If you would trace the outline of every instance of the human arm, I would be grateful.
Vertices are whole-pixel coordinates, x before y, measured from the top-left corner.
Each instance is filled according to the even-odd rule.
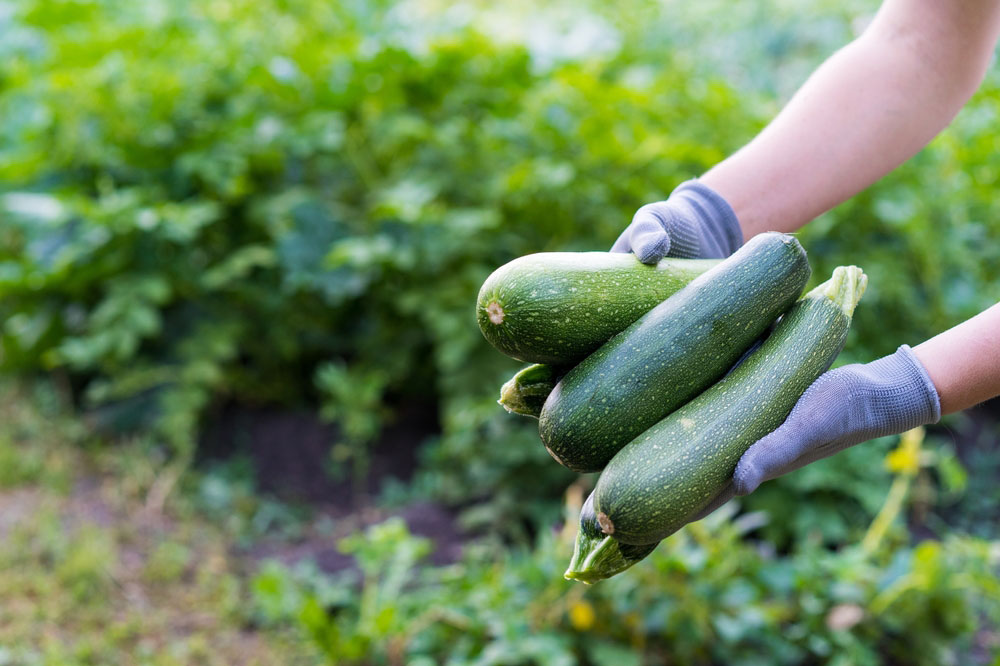
[[[1000,3],[995,0],[967,0],[959,3],[934,0],[886,0],[863,34],[829,58],[795,94],[776,118],[750,143],[699,178],[732,206],[746,239],[766,230],[791,231],[864,189],[916,153],[951,121],[982,81],[1000,30]]]
[[[958,3],[935,0],[886,0],[863,34],[831,56],[803,85],[773,121],[748,144],[693,182],[712,195],[705,200],[722,202],[702,207],[706,214],[692,215],[669,200],[643,206],[615,245],[612,251],[633,251],[648,264],[664,256],[718,256],[689,243],[671,243],[671,236],[738,238],[736,246],[715,243],[729,254],[748,238],[767,230],[793,231],[825,211],[853,196],[914,155],[950,122],[981,82],[1000,31],[1000,2],[996,0],[964,0]],[[730,219],[738,220],[739,235],[729,232]]]
[[[792,231],[865,188],[917,152],[952,119],[980,84],[1000,31],[1000,1],[938,2],[934,0],[886,0],[869,28],[820,67],[765,130],[742,149],[703,175],[698,182],[729,205],[745,239],[767,230]],[[733,482],[698,518],[737,494],[750,493],[758,484],[868,439],[936,421],[942,412],[956,411],[1000,393],[1000,305],[912,349],[904,346],[891,355],[865,365],[846,366],[823,375],[805,394],[784,424],[752,447],[741,461]]]
[[[1000,302],[970,319],[922,343],[913,349],[915,355],[925,367],[939,394],[942,414],[947,414],[962,410],[1000,395]]]

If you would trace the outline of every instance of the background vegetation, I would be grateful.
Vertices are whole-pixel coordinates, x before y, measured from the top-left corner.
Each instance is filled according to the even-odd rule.
[[[412,432],[404,445],[419,457],[414,474],[365,501],[385,511],[429,501],[455,513],[467,541],[460,560],[428,566],[430,543],[391,520],[338,543],[357,563],[332,575],[306,565],[248,564],[257,606],[249,615],[219,610],[232,626],[294,632],[332,663],[727,663],[988,663],[997,647],[997,425],[988,410],[953,418],[914,450],[884,439],[777,481],[702,524],[690,527],[625,576],[589,590],[562,581],[569,536],[552,530],[572,514],[587,483],[553,464],[538,443],[535,423],[507,415],[494,404],[498,387],[518,366],[482,341],[471,308],[481,281],[500,264],[529,251],[606,249],[640,204],[662,198],[679,182],[701,172],[752,137],[817,63],[855,35],[878,3],[705,2],[546,7],[422,2],[25,0],[0,5],[0,367],[25,379],[45,376],[100,439],[142,441],[142,453],[110,474],[142,479],[140,458],[158,461],[141,503],[180,521],[230,522],[215,540],[244,556],[265,532],[298,524],[295,512],[254,493],[252,475],[230,469],[210,493],[199,480],[208,462],[192,466],[206,428],[225,408],[308,410],[333,425],[327,454],[311,462],[338,478],[363,479],[388,431],[415,410],[431,416],[432,433]],[[1000,109],[1000,81],[994,72],[954,125],[921,154],[878,185],[811,224],[800,235],[819,278],[843,262],[861,265],[872,279],[842,361],[868,360],[927,337],[1000,300],[1000,230],[993,194],[1000,174],[993,139]],[[3,559],[35,551],[118,553],[105,528],[94,528],[85,547],[38,542],[46,521],[40,519]],[[908,502],[892,530],[859,546],[895,479],[906,479]],[[192,545],[155,547],[167,572],[187,571]],[[6,469],[33,469],[34,435],[1,456]],[[39,462],[37,472],[13,472],[13,485],[49,488],[50,466]],[[29,600],[33,593],[2,579],[0,584]],[[57,483],[76,488],[71,464]],[[0,647],[33,641],[0,634]],[[77,646],[84,640],[63,634],[56,643]],[[105,648],[140,654],[127,641]],[[66,448],[95,435],[60,438]],[[100,664],[103,652],[74,656]],[[63,664],[43,650],[31,658]]]

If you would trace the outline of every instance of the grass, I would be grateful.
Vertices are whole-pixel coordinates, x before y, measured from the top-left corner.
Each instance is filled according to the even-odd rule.
[[[251,609],[249,582],[256,566],[235,555],[233,530],[193,508],[183,489],[161,511],[149,509],[148,494],[168,465],[147,441],[96,442],[87,427],[69,415],[50,385],[27,387],[0,380],[0,664],[69,666],[97,664],[202,665],[231,664],[316,664],[317,655],[291,633],[258,625]]]

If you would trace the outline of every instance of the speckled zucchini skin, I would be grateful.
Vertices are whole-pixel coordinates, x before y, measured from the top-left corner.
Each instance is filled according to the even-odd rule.
[[[667,258],[655,266],[644,265],[631,254],[597,252],[532,254],[515,259],[496,270],[483,284],[477,300],[477,319],[484,336],[495,347],[508,356],[528,362],[572,366],[651,309],[720,261]]]
[[[854,308],[867,280],[858,268],[838,269],[856,271],[847,278],[852,291],[846,296],[830,295],[831,283],[845,280],[843,273],[806,295],[784,316],[763,346],[727,377],[634,439],[613,458],[602,474],[594,492],[594,508],[603,533],[611,535],[621,543],[635,546],[654,544],[676,531],[718,494],[731,479],[739,459],[750,446],[782,423],[806,388],[831,365],[845,342]]]
[[[562,464],[578,472],[600,471],[625,444],[719,379],[782,312],[793,306],[811,274],[804,250],[792,236],[770,232],[756,236],[733,255],[699,277],[647,313],[568,372],[548,396],[540,415],[540,437],[552,456]]]

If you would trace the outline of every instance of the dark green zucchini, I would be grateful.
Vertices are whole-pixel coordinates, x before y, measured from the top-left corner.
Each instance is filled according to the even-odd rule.
[[[654,307],[719,262],[715,259],[705,260],[666,258],[654,266],[642,264],[631,254],[599,252],[534,253],[514,260],[497,269],[483,284],[477,300],[477,319],[482,333],[491,344],[506,355],[528,362],[569,366],[575,364]]]
[[[547,398],[540,416],[540,437],[555,460],[578,472],[599,471],[628,442],[719,379],[771,324],[796,301],[809,277],[810,269],[801,245],[789,234],[767,233],[756,236],[734,254],[658,305],[569,371]]]
[[[806,294],[781,320],[763,345],[730,375],[634,439],[615,456],[602,473],[593,494],[593,506],[602,532],[624,545],[647,546],[661,541],[691,520],[729,483],[740,458],[751,445],[781,425],[805,389],[830,366],[844,344],[854,310],[868,281],[859,268],[838,267],[830,280]]]

